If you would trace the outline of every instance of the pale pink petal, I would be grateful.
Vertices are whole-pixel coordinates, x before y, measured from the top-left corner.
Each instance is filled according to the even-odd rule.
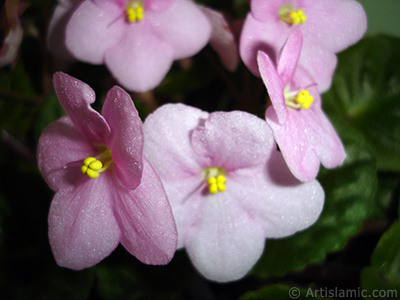
[[[216,51],[220,58],[222,63],[228,70],[232,72],[236,69],[239,62],[239,58],[238,47],[233,33],[230,27],[223,14],[217,11],[205,7],[199,6],[202,10],[210,20],[212,27],[212,33],[211,37],[210,42],[211,47]]]
[[[140,24],[133,24],[130,26],[139,26],[128,31],[121,42],[116,46],[109,49],[106,54],[106,65],[120,84],[129,89],[140,92],[144,92],[152,89],[159,85],[169,70],[173,62],[174,56],[174,51],[167,40],[163,41],[156,35],[152,32],[147,22],[151,21],[145,18]]]
[[[209,194],[201,199],[201,204],[198,208],[198,214],[202,216],[185,232],[184,241],[187,252],[192,262],[202,275],[208,279],[220,282],[224,282],[236,280],[242,278],[254,265],[260,257],[263,251],[265,242],[265,234],[263,228],[256,222],[248,217],[243,211],[238,203],[238,197],[231,198],[232,194],[224,192],[213,195]]]
[[[66,31],[66,45],[68,49],[73,55],[76,58],[92,64],[103,64],[104,62],[106,51],[119,43],[126,33],[126,24],[123,12],[116,10],[106,11],[99,7],[93,1],[85,0],[76,10],[70,19]]]
[[[266,118],[267,122],[273,131],[275,139],[282,153],[289,168],[295,177],[302,181],[311,181],[317,176],[320,165],[320,160],[308,138],[309,129],[313,124],[305,124],[304,118],[295,116],[299,113],[312,113],[312,111],[288,111],[287,117],[284,124],[280,124],[277,119],[273,107],[269,107],[266,112]]]
[[[59,1],[59,4],[55,8],[48,28],[47,37],[47,44],[49,49],[51,53],[64,60],[69,61],[73,61],[74,57],[67,48],[65,41],[66,37],[66,28],[69,21],[76,7],[78,7],[83,0],[68,0],[66,1]]]
[[[143,175],[141,183],[136,190],[132,191],[126,190],[117,184],[113,191],[115,198],[114,206],[118,222],[122,232],[121,242],[128,251],[142,262],[155,265],[166,264],[171,260],[175,252],[177,243],[177,235],[175,223],[169,203],[166,194],[159,178],[148,161],[144,159],[144,164]]]
[[[252,0],[250,1],[251,9],[251,13],[253,17],[257,20],[261,22],[267,21],[269,19],[272,21],[277,22],[275,23],[280,22],[279,15],[278,13],[281,7],[286,4],[295,2],[297,1],[277,0]]]
[[[168,178],[172,180],[179,180],[195,174],[201,174],[203,167],[208,161],[198,157],[193,151],[190,140],[191,131],[208,117],[208,113],[204,112],[199,109],[181,104],[168,104],[162,106],[147,117],[143,125],[143,129],[145,138],[144,156],[147,157],[163,180]]]
[[[73,190],[69,189],[63,189],[57,192],[51,204],[48,220],[49,224],[49,240],[55,259],[60,266],[67,267],[75,270],[79,270],[93,266],[109,255],[118,245],[120,237],[120,230],[113,214],[112,209],[110,192],[115,188],[110,183],[109,174],[103,173],[99,178],[93,179],[85,177],[77,184]]]
[[[146,0],[145,5],[151,10],[160,12],[168,9],[173,5],[176,0]]]
[[[89,105],[95,101],[95,93],[87,84],[79,80],[61,72],[58,72],[53,75],[53,82],[56,93],[61,104],[79,132],[86,137],[88,141],[94,145],[97,144],[104,144],[109,139],[110,133],[110,129],[104,118]]]
[[[210,38],[212,29],[211,24],[206,16],[199,7],[193,1],[183,0],[176,0],[172,6],[167,10],[160,12],[161,13],[152,12],[148,14],[148,18],[152,25],[152,30],[162,41],[170,46],[173,50],[173,59],[175,60],[188,57],[198,53],[208,42]]]
[[[129,0],[92,0],[94,4],[104,11],[114,12],[118,12],[120,13],[124,12],[124,9],[127,1]]]
[[[284,88],[290,82],[283,82],[281,78],[277,72],[276,67],[269,56],[263,52],[260,51],[257,56],[258,60],[259,71],[267,90],[272,103],[274,111],[278,118],[279,123],[283,124],[285,122],[287,115],[287,108],[285,103]]]
[[[262,22],[257,21],[251,14],[248,14],[244,23],[240,39],[240,54],[242,59],[245,64],[254,75],[260,76],[257,63],[257,55],[258,51],[266,52],[274,62],[277,58],[277,54],[285,42],[288,36],[289,30],[288,26],[282,22],[276,23],[271,17]]]
[[[337,63],[337,57],[333,52],[329,51],[322,45],[310,42],[308,43],[304,41],[298,64],[303,68],[307,70],[309,74],[311,74],[314,79],[313,82],[317,83],[319,92],[322,93],[326,91],[330,88],[333,76]]]
[[[299,182],[291,173],[281,155],[278,151],[274,151],[274,153],[266,166],[264,171],[257,176],[249,177],[237,176],[231,173],[228,179],[230,184],[226,191],[233,195],[234,198],[240,199],[240,205],[245,213],[263,227],[267,238],[279,238],[286,237],[311,226],[318,218],[322,210],[324,202],[324,192],[318,181],[314,180],[310,182],[304,183]]]
[[[366,15],[362,6],[358,1],[350,0],[307,0],[302,3],[304,13],[307,17],[307,21],[301,26],[303,35],[317,44],[321,44],[328,49],[336,53],[341,51],[349,46],[354,44],[361,39],[365,32],[367,27],[367,20]]]
[[[201,205],[203,194],[206,188],[206,184],[201,173],[176,180],[170,180],[170,178],[161,178],[165,188],[168,198],[170,202],[177,227],[178,235],[178,243],[177,248],[181,248],[184,247],[184,232],[195,223],[198,218],[201,218],[198,207]]]
[[[37,154],[38,166],[42,175],[48,184],[53,190],[57,191],[61,189],[72,189],[83,176],[80,169],[85,158],[97,155],[98,151],[78,132],[74,125],[68,117],[64,117],[53,123],[43,131],[38,143]]]
[[[294,26],[290,32],[287,40],[280,51],[278,56],[277,63],[277,71],[282,80],[282,82],[286,84],[291,82],[296,69],[297,68],[298,60],[302,51],[302,33],[298,26]]]
[[[119,87],[115,86],[108,93],[105,100],[102,111],[103,116],[110,126],[111,136],[109,141],[106,146],[110,149],[115,167],[119,178],[127,189],[133,190],[139,185],[142,176],[143,164],[143,140],[142,123],[137,111],[129,94]]]
[[[210,160],[210,166],[217,166],[225,168],[228,171],[240,169],[244,169],[251,172],[258,171],[268,157],[275,145],[270,128],[266,125],[265,121],[248,113],[240,111],[228,112],[217,112],[210,114],[209,118],[201,125],[194,129],[191,140],[194,151],[201,157],[208,157]]]

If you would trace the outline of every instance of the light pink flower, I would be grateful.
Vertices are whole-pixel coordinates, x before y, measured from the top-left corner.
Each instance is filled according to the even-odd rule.
[[[361,4],[353,0],[251,0],[251,11],[247,16],[241,35],[240,46],[240,52],[242,59],[247,66],[255,75],[259,75],[257,63],[257,53],[260,49],[274,59],[285,42],[291,27],[298,26],[302,31],[304,38],[303,49],[298,63],[317,79],[318,87],[320,92],[326,91],[330,86],[337,60],[335,54],[357,42],[365,32],[367,25],[366,16]],[[295,18],[301,12],[306,18],[302,20],[295,20],[289,16],[292,12]]]
[[[112,88],[108,93],[104,103],[101,115],[89,105],[95,101],[94,91],[86,84],[63,73],[55,73],[54,84],[57,95],[68,116],[60,119],[52,124],[43,132],[38,144],[38,166],[45,180],[56,193],[51,204],[48,221],[50,244],[57,263],[62,266],[77,270],[93,266],[111,253],[120,243],[133,255],[143,262],[149,264],[167,264],[176,250],[177,236],[175,222],[163,186],[151,165],[143,156],[143,137],[141,121],[129,95],[119,87]]]
[[[286,166],[276,147],[271,131],[265,121],[245,112],[216,112],[209,114],[198,109],[180,104],[168,104],[158,109],[145,120],[144,125],[145,144],[144,151],[162,179],[172,207],[178,230],[178,248],[185,247],[191,260],[200,273],[209,279],[221,282],[236,280],[246,275],[263,253],[266,238],[279,238],[288,236],[313,224],[322,210],[325,194],[317,181],[302,183],[295,179]]]
[[[272,129],[277,143],[291,171],[299,180],[306,181],[313,180],[318,174],[320,163],[330,169],[342,164],[346,156],[343,144],[332,125],[322,110],[320,96],[314,80],[307,71],[297,65],[302,45],[302,35],[299,28],[293,28],[286,43],[281,50],[276,67],[270,57],[260,50],[258,54],[259,71],[269,94],[272,104],[266,111],[266,120]],[[302,104],[301,100],[311,101]]]
[[[211,34],[211,24],[199,6],[190,0],[145,0],[139,1],[117,0],[62,0],[54,15],[50,28],[49,45],[57,48],[56,43],[62,27],[66,22],[65,44],[72,56],[82,61],[94,64],[105,64],[117,80],[125,87],[134,91],[143,92],[154,88],[160,83],[169,70],[174,60],[190,57],[199,52],[209,41]],[[60,49],[55,49],[56,52],[64,52]]]

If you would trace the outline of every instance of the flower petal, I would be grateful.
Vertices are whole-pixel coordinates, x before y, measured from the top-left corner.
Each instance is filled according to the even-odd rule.
[[[89,105],[95,101],[95,92],[85,83],[64,73],[58,72],[53,75],[53,82],[56,93],[62,106],[80,133],[87,138],[90,143],[95,144],[103,144],[108,140],[110,133],[110,128],[102,116]]]
[[[220,282],[224,282],[236,280],[242,278],[254,265],[260,257],[263,251],[265,242],[265,237],[264,232],[260,225],[255,222],[246,215],[237,204],[238,198],[232,198],[223,192],[200,199],[202,203],[198,209],[198,213],[202,218],[197,218],[197,222],[185,232],[184,239],[187,252],[192,262],[199,272],[208,279]]]
[[[93,147],[77,130],[71,120],[67,117],[63,117],[50,125],[43,132],[38,143],[37,156],[39,169],[42,175],[51,188],[56,191],[67,188],[72,189],[83,176],[80,169],[84,159],[90,156],[95,156],[97,153]]]
[[[49,49],[53,54],[62,59],[68,61],[74,60],[73,56],[67,48],[66,43],[66,28],[69,21],[73,13],[75,8],[78,7],[83,0],[69,0],[65,1],[59,1],[53,13],[49,26],[47,36],[47,44]]]
[[[129,94],[119,87],[115,86],[107,94],[102,110],[102,114],[108,123],[111,130],[111,136],[107,146],[111,151],[114,164],[119,178],[126,188],[132,190],[136,188],[140,183],[143,167],[143,140],[142,123],[137,111]]]
[[[173,49],[166,40],[161,39],[151,31],[148,18],[143,20],[140,24],[131,24],[138,27],[132,30],[127,31],[124,37],[118,45],[109,49],[106,54],[105,59],[107,66],[121,85],[133,91],[144,92],[155,88],[163,79],[169,70],[173,62],[174,56]]]
[[[69,189],[63,189],[57,192],[51,204],[48,221],[49,223],[49,240],[55,259],[60,266],[67,267],[75,270],[79,270],[93,266],[109,255],[118,245],[120,237],[120,230],[113,214],[110,192],[115,188],[110,183],[110,178],[104,173],[99,178],[91,179],[87,177],[83,177],[73,190]]]
[[[294,26],[290,32],[287,40],[280,51],[278,56],[277,63],[277,70],[279,75],[284,83],[290,83],[294,74],[298,64],[298,60],[302,49],[302,33],[298,26]]]
[[[267,238],[280,238],[289,236],[310,226],[317,220],[322,210],[325,196],[323,190],[318,181],[314,180],[310,182],[304,183],[299,182],[290,172],[282,156],[278,151],[274,151],[272,156],[265,168],[264,172],[260,173],[256,176],[250,177],[236,176],[236,174],[230,174],[230,183],[226,191],[227,192],[240,200],[240,204],[244,212],[250,216],[259,224],[263,227]]]
[[[248,113],[240,111],[232,112],[216,112],[211,114],[204,124],[197,126],[193,131],[191,140],[194,151],[201,156],[210,158],[210,166],[216,166],[225,168],[228,171],[240,169],[246,170],[251,172],[259,170],[270,154],[275,144],[271,130],[266,124],[265,121]]]
[[[276,22],[273,18],[269,18],[262,22],[257,21],[251,14],[248,14],[244,23],[240,38],[240,54],[242,59],[245,64],[254,75],[260,76],[257,63],[257,55],[258,51],[262,51],[269,55],[274,62],[276,60],[278,52],[284,44],[288,36],[289,29],[287,25],[282,22]]]
[[[66,45],[69,50],[77,59],[94,64],[100,64],[104,63],[105,55],[106,51],[120,42],[125,33],[126,24],[124,18],[123,11],[119,11],[115,9],[109,10],[105,10],[97,5],[92,1],[86,0],[75,11],[67,25],[66,34]]]
[[[146,7],[147,5],[149,9],[160,12],[164,11],[168,9],[173,5],[176,0],[147,0],[146,3]]]
[[[257,58],[259,67],[259,71],[262,79],[265,85],[270,99],[273,105],[273,108],[278,119],[281,124],[285,122],[287,115],[287,108],[285,102],[284,89],[288,82],[283,82],[276,69],[271,59],[268,55],[263,52],[259,51]]]
[[[310,181],[316,178],[320,165],[320,161],[318,156],[310,143],[307,135],[310,134],[310,130],[316,121],[312,117],[308,119],[313,120],[313,124],[306,123],[304,118],[301,117],[301,114],[312,114],[312,110],[306,111],[293,111],[289,110],[284,124],[279,123],[275,113],[273,107],[269,107],[266,112],[266,120],[273,131],[275,139],[282,153],[289,168],[296,178],[302,181]]]
[[[239,62],[239,58],[238,47],[236,43],[234,35],[230,27],[223,14],[214,10],[205,7],[199,6],[202,10],[210,20],[212,27],[212,34],[210,40],[210,44],[212,48],[216,51],[220,58],[222,63],[229,71],[233,72],[237,67]]]
[[[188,177],[188,175],[201,174],[203,166],[206,162],[195,154],[191,146],[190,137],[191,132],[197,125],[205,120],[209,114],[199,109],[181,104],[165,104],[147,117],[143,125],[143,129],[145,138],[144,156],[148,158],[158,173],[162,180],[179,180]]]
[[[202,11],[199,6],[194,3],[194,1],[180,0],[176,0],[172,6],[169,9],[158,13],[152,11],[148,18],[152,25],[152,30],[154,35],[160,38],[173,49],[173,59],[175,60],[185,58],[196,54],[208,43],[212,31],[211,24],[208,19]]]
[[[177,233],[175,223],[169,203],[163,187],[159,178],[148,161],[144,159],[144,164],[143,175],[141,183],[136,190],[132,191],[126,190],[122,187],[114,189],[116,214],[119,225],[122,231],[122,235],[121,242],[128,251],[144,263],[157,265],[162,264],[166,264],[171,260],[176,249],[177,241]]]
[[[367,28],[367,20],[366,15],[362,6],[359,2],[354,0],[340,1],[322,0],[318,1],[308,0],[302,4],[304,12],[307,17],[307,21],[302,25],[303,35],[313,39],[315,44],[321,44],[328,49],[336,53],[341,51],[360,40]]]

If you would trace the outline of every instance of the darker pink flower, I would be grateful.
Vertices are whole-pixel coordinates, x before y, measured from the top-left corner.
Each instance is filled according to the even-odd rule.
[[[112,88],[108,93],[103,106],[101,115],[89,105],[95,101],[94,91],[86,84],[63,73],[55,73],[54,84],[57,95],[68,116],[62,118],[52,124],[43,132],[38,144],[38,166],[45,180],[56,193],[51,205],[48,219],[50,244],[56,260],[59,265],[77,270],[93,266],[111,253],[120,243],[133,255],[143,262],[149,264],[167,264],[175,252],[177,240],[176,227],[164,189],[157,175],[150,164],[143,156],[143,137],[141,121],[129,95],[119,87]]]

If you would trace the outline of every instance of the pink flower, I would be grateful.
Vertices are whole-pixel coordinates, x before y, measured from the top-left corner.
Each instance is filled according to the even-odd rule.
[[[185,247],[191,260],[200,273],[210,280],[224,282],[239,279],[247,273],[261,256],[265,245],[265,238],[279,238],[291,235],[312,225],[318,217],[322,209],[324,200],[324,192],[317,181],[301,183],[292,176],[276,147],[271,131],[265,121],[245,112],[216,112],[209,114],[198,109],[180,104],[168,104],[158,109],[145,120],[144,125],[145,143],[144,152],[153,164],[163,182],[172,207],[177,224],[178,234],[178,248]]]
[[[321,107],[321,99],[315,82],[306,70],[297,65],[302,47],[302,35],[299,28],[293,28],[286,43],[281,50],[276,67],[269,56],[260,51],[258,55],[259,70],[270,97],[272,104],[266,111],[266,120],[272,129],[277,143],[292,173],[301,181],[309,181],[314,179],[318,174],[320,163],[330,169],[342,164],[346,156],[342,142]]]
[[[200,8],[192,0],[144,0],[140,1],[116,0],[62,0],[56,10],[50,27],[49,44],[57,48],[56,43],[61,29],[66,22],[65,44],[72,56],[82,61],[94,64],[106,64],[113,75],[123,86],[134,91],[143,92],[154,88],[160,83],[169,70],[174,60],[190,57],[199,52],[209,41],[211,34],[211,24]]]
[[[17,0],[6,0],[4,5],[4,9],[2,15],[0,18],[0,31],[4,37],[4,41],[0,48],[0,68],[8,64],[12,64],[16,60],[23,37],[23,30],[20,22],[19,17],[22,13],[28,6],[26,3],[21,3]]]
[[[119,87],[112,88],[106,96],[101,115],[90,107],[95,99],[94,91],[86,84],[63,73],[55,73],[54,84],[57,95],[68,116],[60,119],[52,124],[43,132],[38,144],[38,166],[45,180],[56,193],[51,204],[48,221],[50,244],[57,263],[62,266],[77,270],[93,266],[109,255],[120,242],[133,255],[143,262],[149,264],[165,264],[170,261],[176,249],[177,237],[174,219],[163,186],[151,165],[143,156],[143,137],[141,121],[129,95]]]
[[[299,64],[307,70],[317,81],[320,93],[329,89],[336,64],[336,53],[357,42],[365,32],[367,25],[366,16],[361,4],[353,0],[251,0],[251,11],[247,16],[241,36],[240,47],[240,52],[242,59],[247,66],[255,75],[259,75],[256,56],[259,49],[274,59],[287,39],[290,28],[297,25],[302,31],[304,38],[303,48],[300,57]]]

